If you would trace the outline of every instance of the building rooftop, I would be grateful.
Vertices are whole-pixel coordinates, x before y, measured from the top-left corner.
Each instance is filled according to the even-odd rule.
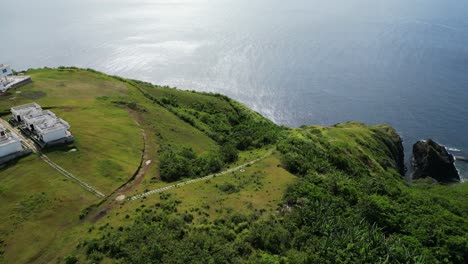
[[[13,133],[7,133],[3,126],[3,125],[0,124],[0,133],[2,132],[5,134],[1,135],[0,136],[0,147],[6,145],[7,145],[13,142],[19,141],[18,137]]]
[[[68,129],[71,127],[70,126],[67,122],[60,118],[56,117],[56,115],[50,111],[46,110],[41,112],[43,113],[40,115],[25,117],[25,121],[29,123],[33,123],[35,127],[38,131],[40,133],[45,133],[60,129]]]
[[[11,112],[17,114],[25,116],[28,115],[40,114],[42,111],[42,110],[41,106],[36,103],[28,103],[30,104],[26,104],[14,107],[11,108]]]

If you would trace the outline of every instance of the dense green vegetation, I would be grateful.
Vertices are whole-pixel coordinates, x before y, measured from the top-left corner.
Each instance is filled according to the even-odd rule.
[[[467,261],[468,237],[467,207],[460,204],[456,200],[433,193],[431,188],[422,190],[416,186],[408,186],[402,179],[393,166],[387,166],[396,162],[391,159],[394,150],[382,141],[381,134],[391,132],[380,127],[367,129],[360,124],[347,124],[332,128],[319,129],[315,128],[307,128],[280,144],[279,148],[284,155],[285,164],[293,170],[300,172],[304,177],[296,184],[289,189],[285,198],[290,206],[300,206],[293,216],[301,218],[293,220],[298,232],[306,242],[297,243],[299,247],[311,247],[317,239],[324,240],[330,239],[326,232],[328,225],[333,231],[333,237],[329,242],[334,244],[331,257],[341,259],[348,259],[359,262],[376,260],[394,262],[447,262],[462,263]],[[331,139],[345,136],[349,140],[330,142]],[[291,159],[291,155],[304,159],[304,162],[298,163]],[[353,242],[357,239],[369,241],[364,244]],[[312,159],[306,157],[319,157],[319,161]],[[391,133],[386,138],[393,138]],[[312,148],[314,153],[310,154]]]
[[[133,222],[124,226],[106,227],[99,232],[100,238],[89,240],[81,245],[91,261],[109,258],[126,263],[168,262],[173,263],[236,263],[240,262],[265,263],[465,263],[468,256],[467,192],[466,187],[434,186],[421,182],[410,187],[398,172],[398,155],[399,138],[393,129],[385,126],[368,127],[358,123],[349,123],[328,128],[306,127],[289,131],[289,135],[279,140],[278,145],[284,167],[302,177],[294,184],[290,185],[278,207],[277,213],[271,213],[266,217],[261,217],[262,213],[243,214],[232,212],[222,218],[194,222],[192,214],[178,211],[179,201],[168,196],[161,197],[160,203],[144,206]],[[226,183],[218,186],[220,191],[230,193],[238,191],[236,185]]]
[[[160,175],[162,180],[167,181],[176,181],[182,178],[187,177],[201,176],[220,171],[223,165],[223,160],[221,160],[222,153],[216,154],[215,152],[211,152],[198,156],[195,153],[192,149],[182,149],[181,151],[177,152],[170,150],[162,152],[160,156]]]
[[[275,142],[279,135],[280,128],[276,125],[259,114],[249,109],[243,105],[223,95],[217,94],[181,91],[165,87],[155,87],[154,85],[137,81],[132,81],[148,98],[168,109],[186,122],[204,132],[221,145],[231,145],[235,146],[240,150],[245,150],[251,148],[259,148]]]
[[[225,96],[218,94],[181,91],[174,88],[156,86],[152,84],[135,80],[127,80],[115,77],[128,83],[137,88],[146,98],[163,107],[191,126],[201,131],[216,142],[219,146],[218,150],[214,150],[198,155],[192,149],[185,146],[176,146],[169,144],[161,144],[160,155],[160,176],[163,181],[176,181],[182,178],[202,176],[219,171],[224,165],[237,161],[238,151],[248,150],[263,147],[275,143],[283,129],[279,127],[259,114],[249,109],[243,105]],[[124,104],[134,109],[142,109],[137,102],[124,100]]]

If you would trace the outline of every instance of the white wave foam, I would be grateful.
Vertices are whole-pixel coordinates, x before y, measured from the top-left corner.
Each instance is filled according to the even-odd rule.
[[[461,152],[461,150],[456,148],[452,148],[448,147],[447,150],[453,152]]]

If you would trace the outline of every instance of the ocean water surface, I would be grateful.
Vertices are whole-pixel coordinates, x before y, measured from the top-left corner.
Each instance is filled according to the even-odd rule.
[[[457,155],[468,155],[468,2],[459,0],[293,0],[289,1],[271,0],[51,0],[36,1],[16,0],[2,3],[1,44],[0,63],[8,63],[18,70],[34,67],[70,65],[93,68],[104,72],[181,88],[222,93],[241,101],[279,124],[298,126],[305,124],[329,125],[355,119],[370,124],[387,123],[395,127],[403,137],[408,156],[414,141],[423,138],[432,138],[441,143],[462,150]],[[457,166],[468,175],[468,163]]]

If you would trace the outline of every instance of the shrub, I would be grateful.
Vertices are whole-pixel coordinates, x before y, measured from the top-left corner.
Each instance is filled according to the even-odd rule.
[[[167,181],[176,181],[184,177],[188,177],[192,176],[192,171],[191,164],[190,160],[171,151],[166,151],[161,154],[160,159],[160,175],[162,180]]]
[[[222,145],[220,150],[222,157],[223,155],[223,161],[226,163],[230,163],[234,162],[238,160],[239,151],[237,149],[234,144],[227,143],[227,144]]]
[[[222,184],[217,186],[219,190],[221,190],[223,192],[228,194],[235,193],[240,191],[239,187],[232,183],[226,182]]]
[[[68,256],[64,258],[64,260],[65,264],[74,264],[78,263],[78,259],[74,256]]]

